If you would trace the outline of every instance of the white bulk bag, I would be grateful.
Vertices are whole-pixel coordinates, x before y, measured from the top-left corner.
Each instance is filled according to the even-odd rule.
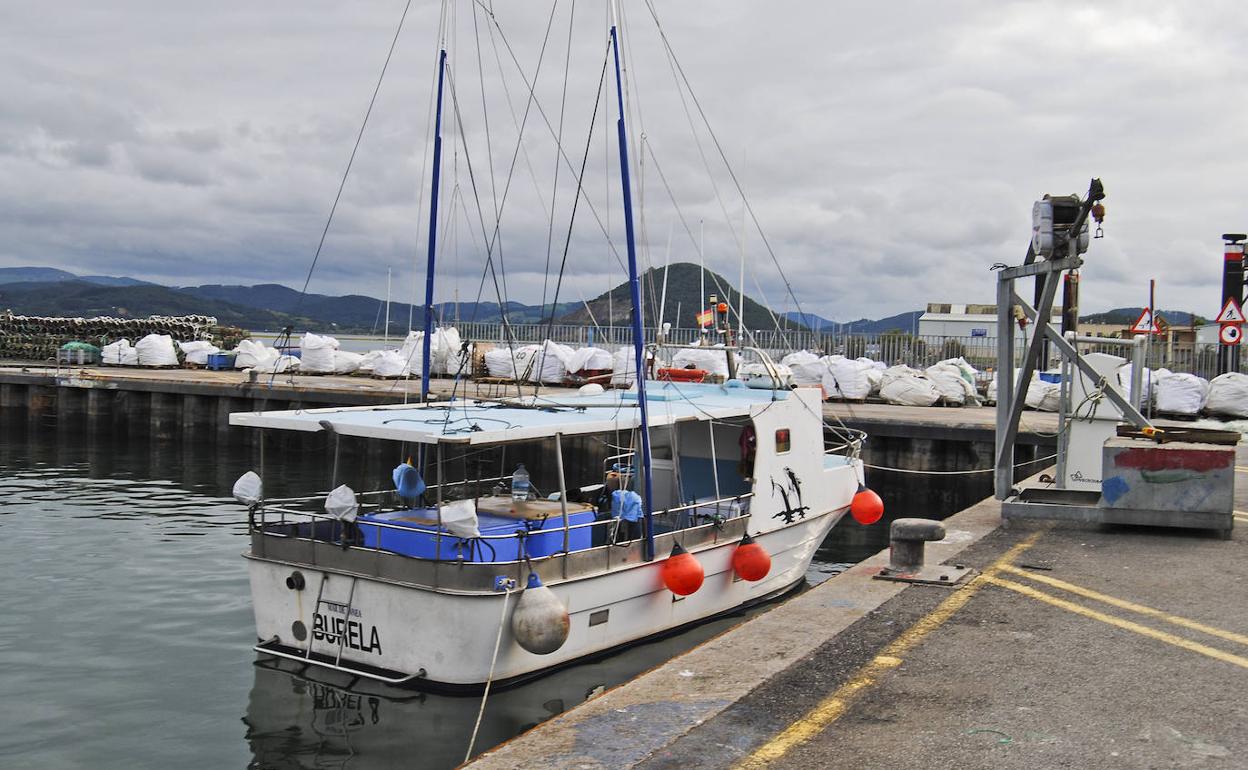
[[[861,357],[855,360],[865,365],[864,371],[870,385],[872,394],[877,394],[882,384],[883,372],[887,367],[881,362],[874,361],[869,358]]]
[[[556,343],[550,340],[545,340],[535,352],[533,364],[529,370],[527,378],[528,382],[561,383],[566,378],[568,370],[566,364],[574,354],[570,347]]]
[[[357,371],[369,373],[372,373],[376,361],[383,355],[384,351],[376,350],[372,350],[362,355],[357,367]]]
[[[364,358],[363,355],[347,351],[335,350],[333,353],[333,371],[337,374],[348,374],[357,371]],[[301,371],[305,368],[301,361]]]
[[[255,368],[262,358],[267,358],[270,351],[261,340],[243,339],[238,345],[236,350],[235,369]]]
[[[372,362],[372,370],[374,377],[393,378],[408,376],[412,373],[401,353],[391,350],[379,352]]]
[[[680,369],[692,368],[706,371],[711,374],[726,378],[728,374],[727,359],[725,349],[720,347],[712,348],[683,348],[676,351],[672,359],[671,368]]]
[[[1203,408],[1210,389],[1210,383],[1194,374],[1182,373],[1171,373],[1158,380],[1155,384],[1155,406],[1157,411],[1176,414],[1195,415]]]
[[[886,377],[880,391],[881,398],[893,404],[930,407],[938,401],[941,394],[930,380],[916,374],[896,374],[891,377]]]
[[[196,340],[187,342],[179,342],[178,344],[182,351],[185,359],[187,363],[202,365],[207,365],[207,359],[210,354],[214,354],[220,352],[219,348],[204,340]]]
[[[613,361],[611,353],[603,349],[594,347],[586,347],[575,350],[565,366],[570,373],[577,373],[588,370],[611,370]]]
[[[1154,385],[1163,372],[1170,373],[1165,369],[1154,371],[1145,367],[1141,374],[1141,388],[1143,396],[1140,406],[1147,406],[1154,397]],[[1124,395],[1129,402],[1134,403],[1134,399],[1131,389],[1133,373],[1133,364],[1127,363],[1118,368],[1117,372],[1119,384]]]
[[[965,404],[969,398],[974,404],[976,393],[972,378],[969,382],[960,366],[945,360],[927,368],[925,372],[927,376],[937,388],[947,403]]]
[[[331,373],[335,371],[334,353],[339,347],[339,341],[331,336],[323,336],[308,332],[303,335],[300,346],[300,370],[308,372]]]
[[[1205,406],[1207,411],[1219,415],[1241,418],[1248,418],[1248,375],[1240,373],[1229,372],[1218,376],[1211,380]]]
[[[1024,400],[1026,406],[1041,411],[1057,412],[1060,407],[1060,384],[1047,382],[1039,378],[1038,373],[1034,373]]]
[[[458,330],[454,327],[439,328],[434,330],[431,346],[432,371],[436,373],[454,375],[458,374],[466,367],[467,359],[462,351],[462,340]]]
[[[793,374],[793,381],[795,385],[822,385],[823,375],[827,370],[827,366],[817,354],[809,351],[797,351],[782,358],[781,363],[789,368]]]
[[[112,365],[137,365],[137,355],[128,339],[124,338],[102,347],[102,363]]]
[[[171,335],[149,334],[135,344],[134,348],[137,355],[137,364],[144,366],[174,366],[179,363]]]
[[[423,331],[410,331],[396,354],[403,368],[403,375],[413,375],[420,376],[423,372],[423,351],[424,335]],[[387,363],[387,368],[392,368],[393,362]],[[431,343],[431,360],[432,358],[432,341]],[[396,375],[383,375],[387,377]]]
[[[834,356],[829,359],[827,364],[835,380],[836,386],[842,397],[853,400],[865,400],[871,393],[871,383],[866,371],[874,367],[855,360],[848,359],[840,356]]]
[[[237,479],[232,490],[233,497],[240,502],[249,506],[260,502],[263,498],[263,484],[260,476],[253,471],[248,471]]]
[[[613,356],[612,365],[612,385],[633,385],[636,380],[635,350],[631,347],[620,347]]]
[[[741,365],[738,371],[739,378],[748,385],[752,387],[768,389],[786,389],[793,386],[793,376],[790,368],[782,364],[773,364],[769,366],[760,362],[754,362]]]

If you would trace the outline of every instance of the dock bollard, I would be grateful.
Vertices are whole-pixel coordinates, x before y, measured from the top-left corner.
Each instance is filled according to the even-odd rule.
[[[924,560],[925,542],[943,540],[946,533],[943,523],[933,520],[914,518],[902,518],[892,522],[890,529],[890,560],[888,568],[891,573],[915,573],[923,568]]]
[[[890,561],[888,566],[881,569],[874,575],[874,579],[951,587],[959,585],[973,570],[962,565],[937,565],[929,567],[924,566],[925,542],[944,540],[947,531],[942,523],[934,520],[915,518],[904,518],[893,521],[890,530]]]

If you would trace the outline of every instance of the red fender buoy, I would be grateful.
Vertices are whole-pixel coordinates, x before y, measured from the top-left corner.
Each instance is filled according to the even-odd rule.
[[[755,542],[747,532],[733,553],[732,562],[733,569],[740,578],[747,581],[759,581],[769,573],[771,565],[771,557],[762,546]]]
[[[700,588],[704,580],[704,570],[695,557],[690,554],[677,543],[673,547],[668,559],[664,561],[662,569],[662,578],[665,586],[674,594],[684,596],[692,594]]]
[[[859,488],[852,501],[850,511],[852,516],[859,524],[866,525],[874,524],[882,518],[884,511],[884,505],[882,500],[876,492],[860,484]]]

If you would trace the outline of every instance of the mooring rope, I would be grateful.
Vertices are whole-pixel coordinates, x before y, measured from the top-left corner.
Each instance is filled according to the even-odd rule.
[[[920,470],[896,468],[863,463],[863,467],[884,471],[923,475],[963,475],[983,473],[993,473],[997,469],[991,468],[951,471]],[[1014,465],[1015,469],[1028,465],[1047,461],[1057,457],[1056,453],[1048,456],[1022,462]]]
[[[506,588],[505,592],[501,616],[489,673],[487,678],[478,713],[464,759],[465,763],[471,758],[482,720],[494,674],[497,658],[501,644],[501,638],[506,621],[506,615],[509,598],[515,588]]]

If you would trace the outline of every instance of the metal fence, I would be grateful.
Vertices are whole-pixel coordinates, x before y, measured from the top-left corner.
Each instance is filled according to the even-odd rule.
[[[825,354],[840,354],[851,358],[866,357],[891,365],[902,364],[922,369],[945,359],[961,357],[980,371],[992,371],[997,365],[997,340],[991,337],[919,336],[903,333],[860,335],[821,333],[804,330],[777,330],[747,331],[745,345],[763,349],[776,358],[798,350],[810,350]],[[505,328],[502,323],[461,323],[456,326],[464,339],[505,344],[510,340],[517,344],[536,344],[546,339],[566,345],[606,347],[632,345],[632,327],[600,327],[560,324],[513,324]],[[1217,345],[1158,341],[1153,343],[1148,358],[1149,368],[1194,373],[1209,380],[1217,374]],[[698,329],[680,328],[667,331],[665,343],[675,346],[695,344],[704,336]],[[1101,352],[1122,356],[1121,345],[1079,343],[1080,352]],[[1016,366],[1020,363],[1028,341],[1023,335],[1016,335],[1014,357]],[[645,342],[655,344],[661,331],[650,327],[645,329]],[[1058,366],[1057,354],[1052,350],[1050,360],[1041,370]]]

